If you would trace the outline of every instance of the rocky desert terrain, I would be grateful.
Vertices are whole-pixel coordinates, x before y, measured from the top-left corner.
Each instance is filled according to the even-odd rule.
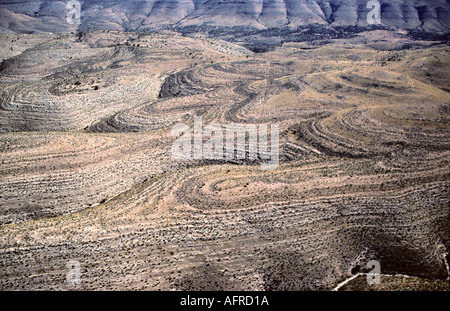
[[[80,31],[92,30],[145,31],[156,28],[201,26],[238,27],[248,27],[256,29],[287,27],[293,28],[313,24],[327,26],[367,26],[367,15],[371,10],[367,0],[131,0],[91,0],[80,1],[82,10]],[[54,0],[1,0],[0,5],[0,33],[36,33],[69,31],[77,28],[77,26],[66,23],[67,10],[66,5],[68,1]],[[419,29],[433,32],[448,33],[450,29],[450,3],[445,0],[379,0],[381,14],[384,26],[406,29]]]
[[[388,31],[361,32],[350,39],[307,42],[287,42],[266,53],[257,54],[237,44],[199,36],[182,36],[171,31],[138,33],[112,30],[61,34],[2,34],[0,80],[0,290],[330,290],[352,277],[340,290],[371,289],[449,290],[450,209],[449,198],[450,123],[449,46],[438,41],[415,41]],[[175,125],[192,124],[195,116],[202,116],[205,124],[279,124],[281,161],[277,170],[263,171],[255,163],[193,160],[175,161],[169,152],[175,139],[170,132]],[[373,259],[381,262],[382,284],[371,288],[365,281],[366,264]],[[81,264],[81,285],[67,284],[67,263],[73,259]]]

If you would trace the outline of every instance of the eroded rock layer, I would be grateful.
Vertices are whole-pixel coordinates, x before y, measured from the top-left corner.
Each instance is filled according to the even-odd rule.
[[[132,1],[102,0],[100,1],[83,1],[80,30],[145,30],[166,25],[189,26],[223,26],[227,27],[244,26],[259,28],[281,27],[286,26],[292,27],[316,24],[336,26],[349,25],[367,25],[367,16],[372,9],[367,0],[214,0],[136,0]],[[23,33],[72,31],[78,26],[66,23],[68,12],[65,1],[3,1],[0,5],[0,29],[4,32],[18,32]],[[446,0],[405,0],[401,1],[379,0],[382,25],[406,29],[420,29],[433,32],[448,32],[450,25],[449,13],[450,7]]]
[[[381,263],[385,288],[411,288],[442,289],[448,276],[446,261],[450,246],[449,169],[450,96],[448,90],[449,47],[437,44],[412,43],[396,37],[363,45],[371,34],[362,34],[350,45],[338,41],[326,44],[289,43],[269,53],[255,55],[237,45],[201,38],[192,39],[170,34],[141,34],[98,32],[81,37],[77,35],[33,37],[4,34],[3,40],[18,51],[14,53],[6,44],[0,54],[5,58],[0,75],[0,151],[0,289],[74,289],[66,280],[68,260],[79,260],[82,270],[80,289],[217,290],[329,290],[356,273],[364,273],[367,262],[377,260]],[[280,166],[274,171],[263,171],[257,163],[192,160],[176,161],[171,157],[172,127],[181,124],[193,125],[194,116],[202,116],[204,124],[278,124],[280,128]],[[365,288],[359,277],[342,289]],[[413,277],[402,283],[396,274]],[[263,5],[280,8],[280,1]],[[380,31],[379,37],[391,35]]]

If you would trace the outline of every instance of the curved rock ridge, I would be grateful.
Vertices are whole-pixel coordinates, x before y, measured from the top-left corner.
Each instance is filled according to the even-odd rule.
[[[204,0],[137,0],[133,1],[117,0],[104,0],[100,1],[83,1],[80,29],[87,30],[142,30],[167,25],[189,26],[194,25],[217,26],[247,26],[259,28],[281,27],[288,26],[293,27],[314,24],[337,26],[346,25],[367,25],[367,16],[371,9],[367,7],[368,0]],[[3,1],[0,5],[0,31],[5,32],[56,32],[73,30],[75,26],[70,25],[66,22],[67,12],[65,1]],[[421,29],[434,32],[448,32],[450,27],[450,4],[443,0],[408,0],[400,1],[380,0],[382,25],[406,29]]]
[[[352,277],[365,273],[368,261],[379,260],[384,275],[380,289],[407,289],[412,285],[428,289],[448,289],[448,251],[450,247],[450,170],[450,132],[449,47],[444,43],[411,41],[383,30],[357,35],[353,41],[287,43],[270,52],[253,54],[234,44],[201,37],[186,37],[173,33],[147,33],[100,31],[83,34],[51,35],[1,35],[0,58],[6,59],[0,68],[0,290],[74,290],[66,280],[68,260],[77,260],[83,268],[82,282],[75,290],[330,290]],[[249,160],[173,159],[172,147],[176,138],[171,133],[175,125],[192,125],[199,115],[205,124],[280,125],[280,161],[278,169],[267,171]],[[340,289],[363,289],[368,287],[355,278]],[[376,35],[380,39],[368,44],[366,38]],[[409,277],[404,283],[398,274]]]

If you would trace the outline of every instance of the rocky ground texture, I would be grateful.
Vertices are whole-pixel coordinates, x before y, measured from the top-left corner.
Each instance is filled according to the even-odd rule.
[[[234,44],[202,38],[189,38],[171,33],[162,34],[105,31],[81,34],[2,35],[0,81],[0,288],[4,290],[35,289],[238,290],[330,290],[353,275],[366,273],[366,264],[373,259],[381,263],[383,285],[372,288],[359,276],[341,288],[345,290],[363,289],[448,289],[450,236],[449,167],[450,143],[449,47],[438,42],[411,42],[386,32],[361,34],[349,41],[336,40],[319,44],[287,43],[271,52],[256,54]],[[170,134],[174,125],[193,123],[194,116],[202,116],[205,124],[280,124],[281,163],[277,170],[265,171],[250,163],[175,161],[170,152],[174,139]],[[81,285],[67,284],[67,262],[74,259],[81,263]]]

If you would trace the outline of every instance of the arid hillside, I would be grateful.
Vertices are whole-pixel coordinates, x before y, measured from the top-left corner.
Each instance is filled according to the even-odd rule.
[[[350,40],[332,40],[309,43],[286,43],[270,52],[257,54],[232,43],[200,37],[187,38],[174,33],[135,33],[101,31],[75,34],[1,35],[0,106],[0,289],[174,290],[332,290],[351,276],[357,276],[340,290],[369,289],[449,289],[450,209],[450,141],[449,46],[438,42],[410,41],[399,35],[383,31],[357,34]],[[257,163],[239,161],[174,160],[171,154],[173,126],[182,124],[193,125],[195,116],[202,116],[204,124],[279,124],[281,161],[277,170],[263,171]],[[370,288],[358,274],[364,276],[366,264],[373,259],[380,262],[383,275],[381,285]],[[71,285],[66,282],[67,264],[72,259],[81,263],[81,285]]]
[[[348,25],[355,26],[367,26],[367,16],[373,7],[368,0],[177,0],[91,0],[81,2],[81,17],[79,30],[85,31],[90,30],[142,31],[169,26],[193,26],[250,27],[258,29],[311,25],[338,26]],[[65,23],[68,12],[66,5],[68,1],[50,0],[3,0],[0,4],[0,32],[32,33],[49,32],[59,33],[75,29],[79,26]],[[450,29],[450,6],[447,0],[405,0],[399,1],[379,0],[381,19],[383,26],[407,29],[419,29],[431,32],[448,33]]]

